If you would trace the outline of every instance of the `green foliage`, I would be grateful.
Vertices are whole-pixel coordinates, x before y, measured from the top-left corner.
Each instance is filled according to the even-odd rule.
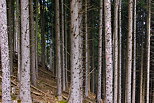
[[[67,101],[63,100],[61,101],[58,102],[60,103],[69,103]]]

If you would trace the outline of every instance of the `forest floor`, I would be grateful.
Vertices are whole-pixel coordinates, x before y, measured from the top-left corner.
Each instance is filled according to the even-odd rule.
[[[67,103],[67,101],[66,101],[68,98],[69,91],[67,89],[64,93],[63,91],[63,101],[58,101],[56,94],[57,89],[56,84],[56,77],[54,77],[53,73],[50,71],[44,68],[40,67],[39,68],[39,72],[38,77],[37,86],[35,86],[31,85],[31,91],[33,102],[34,103]],[[12,95],[12,100],[14,100],[14,102],[14,103],[21,103],[19,102],[15,102],[16,101],[18,100],[19,101],[18,99],[19,95],[19,86],[17,80],[17,63],[18,62],[14,63],[14,69],[15,73],[14,71],[15,76],[11,76],[11,84],[12,92],[11,97]],[[85,103],[95,103],[95,95],[91,93],[89,93],[89,97],[85,99]],[[0,84],[0,86],[0,96],[1,98],[1,94],[2,88]],[[2,76],[0,75],[0,82],[2,80]],[[1,74],[2,74],[1,67],[0,70],[0,74]],[[1,99],[0,98],[0,103],[1,103]]]

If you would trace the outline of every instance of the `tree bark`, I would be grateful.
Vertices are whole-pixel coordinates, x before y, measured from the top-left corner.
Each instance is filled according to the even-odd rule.
[[[65,77],[66,84],[66,88],[68,88],[68,45],[67,47],[68,43],[68,40],[67,42],[68,38],[68,32],[67,31],[68,27],[67,14],[67,7],[63,8],[65,9],[65,13],[64,16],[65,22],[64,20],[65,24],[65,29],[64,27],[65,31],[65,66],[66,74],[65,72],[66,78]],[[65,0],[65,4],[67,4],[67,0]]]
[[[140,76],[140,94],[139,92],[140,96],[140,103],[144,103],[143,98],[144,98],[143,95],[143,75],[144,77],[143,73],[144,69],[143,71],[144,67],[144,64],[143,66],[144,62],[144,49],[143,36],[142,38],[142,43],[141,56],[141,63]]]
[[[113,28],[114,32],[113,30],[114,44],[114,103],[117,103],[118,101],[117,102],[118,98],[118,12],[119,0],[115,0],[114,3],[115,1],[114,6],[114,30]]]
[[[0,35],[1,33],[0,38],[0,44],[1,56],[2,72],[2,89],[3,87],[2,92],[2,102],[5,103],[12,103],[11,100],[11,88],[10,73],[10,64],[9,51],[8,38],[7,23],[7,13],[6,0],[0,0]]]
[[[147,27],[146,42],[146,60],[147,58],[146,62],[146,66],[147,74],[146,73],[147,78],[146,76],[147,79],[146,82],[147,80],[146,89],[146,103],[149,103],[149,92],[150,78],[150,37],[151,33],[150,35],[151,23],[151,0],[148,0],[147,4],[148,8],[147,9],[148,13],[147,18]]]
[[[36,51],[35,55],[35,59],[36,67],[35,65],[36,71],[36,79],[38,76],[38,28],[39,30],[38,25],[38,0],[35,1],[36,11],[36,12],[35,16],[36,14],[35,18],[36,16],[35,24],[35,42],[36,48],[35,46]]]
[[[122,62],[122,35],[121,22],[121,0],[119,0],[119,46],[118,53],[119,51],[118,64],[118,103],[121,103],[121,76]]]
[[[42,67],[45,68],[45,56],[46,58],[45,53],[45,37],[44,34],[45,36],[44,28],[45,30],[44,25],[44,21],[45,23],[44,18],[44,2],[46,1],[42,0],[44,1],[40,0],[40,11],[41,19],[40,17],[41,21],[41,57]]]
[[[127,42],[127,54],[126,69],[126,103],[131,103],[131,92],[132,94],[131,89],[131,85],[132,87],[131,83],[132,69],[132,35],[133,29],[132,31],[133,24],[132,26],[133,22],[133,14],[132,16],[133,12],[133,0],[129,0],[128,9],[128,34],[127,39],[128,37]]]
[[[108,103],[113,103],[113,85],[112,87],[113,83],[113,65],[112,56],[113,58],[112,51],[112,38],[111,23],[111,1],[109,0],[104,0],[104,7],[105,23],[105,46],[106,62],[106,98],[105,102]]]
[[[61,70],[61,57],[60,48],[61,44],[60,43],[60,22],[59,9],[60,11],[59,6],[59,0],[57,0],[55,1],[56,5],[56,63],[57,77],[57,82],[58,90],[57,91],[58,95],[58,99],[61,100],[62,98],[62,86],[61,73],[62,75]]]
[[[20,4],[19,0],[17,0],[16,3],[16,30],[18,41],[17,39],[18,53],[18,75],[17,73],[19,83],[20,85],[20,79],[21,65],[21,28],[20,30],[21,25],[19,24],[21,24],[20,19]]]
[[[79,41],[80,39],[79,44],[79,52],[80,56],[79,54],[80,58],[79,56],[80,66],[80,75],[79,73],[80,77],[80,92],[81,90],[80,94],[80,98],[82,102],[83,100],[83,11],[82,13],[83,9],[83,6],[82,8],[83,4],[83,1],[81,0],[79,0],[78,9],[79,7]]]
[[[31,95],[30,86],[30,35],[29,28],[30,30],[29,23],[29,4],[28,0],[21,0],[21,46],[22,44],[21,49],[21,57],[22,55],[21,62],[22,60],[21,66],[22,70],[21,68],[21,76],[20,80],[21,78],[20,91],[20,98],[22,103],[32,103]]]
[[[134,42],[134,46],[133,50],[134,48],[133,57],[133,61],[134,59],[133,64],[133,81],[132,94],[132,103],[135,103],[136,98],[135,100],[136,96],[136,0],[134,0],[134,26],[133,24],[134,32],[134,40],[133,38]]]
[[[102,89],[101,85],[102,85],[101,79],[102,80],[101,76],[102,78],[102,33],[103,27],[102,29],[103,25],[103,0],[100,0],[100,7],[99,22],[99,39],[98,52],[98,56],[99,54],[98,59],[98,79],[97,94],[97,103],[101,103],[101,96],[102,92],[100,91],[102,91],[101,87]]]
[[[67,90],[66,89],[66,84],[65,79],[66,79],[65,75],[66,77],[65,72],[66,74],[65,65],[65,57],[64,59],[65,54],[64,41],[64,2],[65,1],[61,0],[61,13],[62,11],[61,16],[61,25],[62,33],[61,31],[62,39],[62,72],[63,70],[62,74],[63,78],[62,76],[63,80],[63,91]]]
[[[14,19],[13,21],[14,17],[13,18],[14,14],[14,11],[12,9],[14,8],[12,4],[13,4],[14,0],[7,0],[7,6],[8,10],[7,8],[8,13],[7,11],[8,16],[7,14],[8,20],[7,18],[8,24],[7,22],[8,26],[8,33],[9,37],[8,35],[9,43],[9,48],[10,62],[10,66],[11,74],[13,74],[13,49],[14,43],[13,45],[14,34],[14,30],[13,25]]]
[[[80,27],[79,20],[79,1],[77,0],[72,0],[71,3],[71,91],[69,101],[68,103],[82,103],[81,97],[80,94],[81,96],[80,83],[80,64],[81,66],[79,59],[80,61],[80,47],[79,43],[80,39],[80,35],[79,37],[80,32],[79,25]]]
[[[31,72],[31,80],[33,85],[36,86],[37,82],[36,75],[36,38],[34,28],[34,21],[33,6],[33,0],[29,0],[30,2],[30,50],[31,54],[30,52],[31,56],[30,60],[31,59],[30,61],[31,69],[30,68]]]
[[[87,12],[88,4],[88,0],[85,0],[85,64],[86,62],[85,66],[86,70],[85,71],[85,95],[87,98],[88,94],[88,93],[90,89],[89,86],[90,88],[89,84],[90,80],[89,82],[89,76],[90,78],[89,73],[89,42],[88,44],[89,39],[88,41],[89,36],[87,35],[89,35],[88,32],[88,22],[87,24],[88,20],[87,16],[88,10]]]

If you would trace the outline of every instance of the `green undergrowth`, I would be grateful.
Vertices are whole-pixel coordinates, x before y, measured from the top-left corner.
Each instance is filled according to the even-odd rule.
[[[58,103],[69,103],[65,100],[61,100],[63,101],[59,101]]]

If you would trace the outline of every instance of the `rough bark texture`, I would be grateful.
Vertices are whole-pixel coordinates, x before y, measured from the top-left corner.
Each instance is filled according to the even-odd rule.
[[[30,52],[31,56],[30,54],[31,58],[30,57],[31,61],[30,59],[31,70],[30,68],[31,72],[31,78],[32,84],[36,86],[37,79],[36,78],[36,38],[34,28],[34,21],[33,6],[33,0],[29,0],[30,2],[30,50],[31,48]]]
[[[16,30],[18,41],[17,39],[18,52],[17,50],[18,54],[18,80],[20,84],[20,78],[21,64],[21,35],[20,22],[20,4],[19,0],[17,0],[16,3]]]
[[[133,24],[132,26],[133,22],[133,14],[132,16],[133,12],[133,0],[129,0],[128,9],[128,29],[127,44],[127,54],[126,69],[126,103],[131,103],[131,78],[132,74],[131,76],[132,72],[132,32],[133,32],[132,28]]]
[[[89,35],[88,32],[88,15],[87,17],[88,13],[87,15],[88,11],[87,12],[88,4],[88,0],[85,0],[85,69],[86,67],[85,74],[85,94],[86,98],[88,95],[89,89],[90,91],[89,85],[89,81],[90,83],[89,78],[90,78],[89,73],[89,58],[90,60],[89,55],[89,41],[88,43],[89,39],[88,41],[89,36],[87,35]]]
[[[99,54],[98,59],[98,79],[97,94],[97,103],[101,103],[101,97],[102,91],[101,93],[102,88],[101,90],[102,86],[101,88],[102,82],[101,83],[102,77],[101,79],[102,75],[102,31],[103,27],[102,29],[103,23],[103,0],[100,0],[100,7],[99,22],[99,43],[98,50],[99,48],[98,52],[98,56]]]
[[[59,8],[59,0],[57,0],[55,1],[56,5],[56,64],[57,76],[57,80],[58,92],[57,90],[58,94],[59,101],[60,100],[62,99],[61,95],[62,97],[62,86],[61,73],[62,75],[61,70],[61,59],[60,46],[61,46],[60,43],[60,23]]]
[[[121,30],[122,32],[121,25],[121,0],[119,0],[119,47],[118,51],[119,49],[118,53],[119,51],[118,64],[118,103],[121,103],[121,73],[122,63],[121,65],[122,61],[122,34]]]
[[[149,92],[150,78],[150,37],[151,33],[150,35],[151,21],[151,0],[148,0],[148,5],[147,3],[148,8],[147,9],[148,13],[147,18],[147,27],[146,42],[146,60],[147,58],[146,62],[146,66],[147,74],[146,73],[147,78],[146,76],[147,79],[146,82],[147,80],[146,89],[146,103],[149,103]]]
[[[65,77],[66,81],[66,88],[68,88],[68,45],[67,47],[68,44],[68,40],[67,42],[68,38],[68,31],[67,33],[68,28],[68,24],[67,21],[68,23],[67,18],[67,7],[65,7],[65,16],[64,14],[65,18],[64,16],[65,22],[64,20],[65,24],[65,66],[66,74],[65,72],[66,78]],[[67,0],[65,0],[65,4],[67,4]]]
[[[80,34],[79,25],[79,1],[77,0],[72,0],[71,3],[71,91],[69,101],[69,103],[82,103],[81,97],[80,94],[81,96],[80,85],[80,61],[78,60],[80,60],[79,56],[80,58],[80,47],[79,43],[80,39],[79,32]]]
[[[114,44],[114,52],[113,50],[114,54],[114,103],[117,103],[118,97],[118,12],[119,0],[115,0],[114,3],[115,1],[114,6],[114,30],[113,28],[114,32],[113,30]]]
[[[80,94],[81,92],[80,97],[81,101],[83,101],[83,11],[82,13],[83,9],[82,7],[83,5],[83,1],[81,0],[79,0],[78,9],[79,7],[79,13],[78,11],[79,15],[79,41],[80,39],[79,44],[79,51],[80,57],[79,58],[80,64],[79,68],[80,66],[80,92],[81,90]]]
[[[65,1],[61,0],[61,13],[62,11],[61,18],[61,25],[62,33],[61,31],[62,39],[62,69],[63,73],[62,71],[63,75],[62,73],[63,78],[62,83],[63,81],[63,91],[67,90],[66,89],[66,86],[65,77],[66,79],[65,75],[66,77],[65,72],[66,74],[65,65],[65,57],[64,59],[65,54],[64,43],[64,2]]]
[[[21,76],[20,80],[21,78],[20,91],[20,98],[22,103],[32,103],[31,95],[30,86],[30,35],[29,28],[30,30],[29,23],[29,4],[28,0],[21,0],[21,46],[22,44],[21,49],[21,55],[22,57],[21,62],[22,60],[21,67]]]
[[[104,13],[105,17],[105,52],[106,58],[105,56],[106,60],[106,98],[105,102],[108,103],[113,103],[113,89],[112,91],[113,87],[113,65],[112,56],[113,58],[112,53],[112,39],[111,24],[111,1],[109,0],[104,0],[104,11],[105,15]]]
[[[11,92],[10,94],[11,89],[10,76],[10,63],[9,54],[8,39],[7,24],[7,15],[6,4],[6,0],[0,0],[0,44],[1,56],[2,72],[2,89],[3,87],[2,92],[2,102],[5,103],[11,103]]]
[[[134,46],[133,59],[134,60],[133,63],[133,81],[132,94],[132,103],[135,103],[136,93],[135,95],[136,91],[136,0],[134,0],[134,26],[133,24],[134,32],[134,40],[133,38],[134,42]]]

